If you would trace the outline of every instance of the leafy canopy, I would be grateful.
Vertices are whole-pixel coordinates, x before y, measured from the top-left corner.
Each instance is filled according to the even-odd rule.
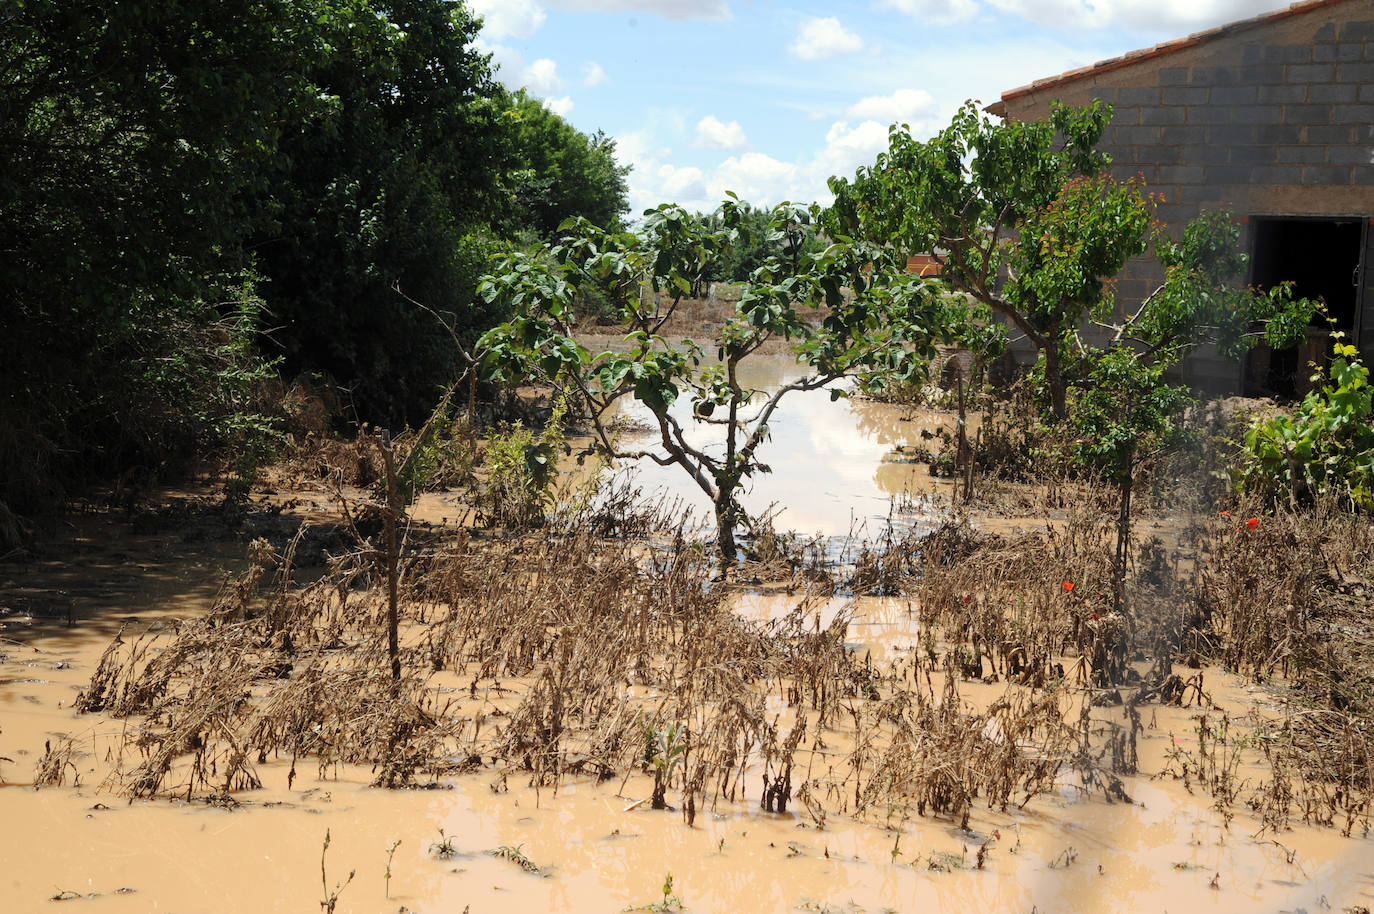
[[[865,237],[906,254],[931,253],[940,265],[943,280],[1006,316],[1040,345],[1111,302],[1103,280],[1117,273],[1128,258],[1144,250],[1150,211],[1133,184],[1118,184],[1102,173],[1109,159],[1094,148],[1111,116],[1111,107],[1097,104],[1080,109],[1054,105],[1048,121],[995,123],[969,104],[958,111],[949,127],[927,142],[916,141],[904,125],[893,125],[888,148],[871,167],[860,168],[852,182],[838,176],[829,182],[837,198],[826,226],[834,236]]]
[[[502,220],[506,234],[512,235],[527,229],[545,240],[554,237],[561,222],[576,215],[608,230],[618,229],[627,208],[629,166],[621,166],[614,160],[615,140],[600,131],[587,136],[522,89],[501,101],[501,125],[510,143],[504,177],[510,213]]]
[[[1261,293],[1234,285],[1245,261],[1238,251],[1239,229],[1224,214],[1205,214],[1174,239],[1153,218],[1154,199],[1135,179],[1119,180],[1109,173],[1110,158],[1095,148],[1112,116],[1112,107],[1096,102],[1080,109],[1053,103],[1047,121],[992,121],[969,103],[933,140],[918,142],[903,125],[893,126],[888,150],[851,180],[832,178],[836,201],[825,226],[833,237],[861,237],[906,254],[928,253],[941,265],[941,282],[969,294],[1006,320],[1038,349],[1053,416],[1060,421],[1068,416],[1070,386],[1092,382],[1070,374],[1069,363],[1089,364],[1077,355],[1092,347],[1129,343],[1141,358],[1160,365],[1178,361],[1190,348],[1213,341],[1227,355],[1238,356],[1263,336],[1274,344],[1287,344],[1300,335],[1313,314],[1313,303],[1293,300],[1286,286]],[[1145,253],[1153,242],[1155,255],[1166,268],[1166,281],[1130,314],[1115,313],[1112,280],[1130,260]]]
[[[750,475],[767,470],[756,453],[768,436],[768,422],[784,396],[793,391],[816,390],[848,377],[871,389],[924,374],[938,342],[951,342],[984,318],[965,297],[943,295],[932,282],[906,273],[891,250],[865,242],[834,242],[815,252],[805,251],[806,227],[815,222],[820,210],[784,204],[772,209],[767,231],[783,240],[775,254],[752,272],[739,301],[708,339],[670,344],[662,332],[700,277],[749,240],[750,223],[740,202],[731,195],[711,221],[697,219],[677,205],[664,205],[648,212],[639,232],[608,233],[581,219],[564,226],[564,240],[550,248],[510,253],[482,281],[481,295],[512,309],[513,319],[487,333],[480,343],[488,369],[502,381],[536,380],[573,393],[591,419],[598,448],[609,457],[649,458],[685,470],[714,504],[724,559],[734,559],[734,525],[743,517],[736,491]],[[609,290],[625,337],[625,351],[592,354],[574,339],[573,306],[580,289],[593,282]],[[762,401],[739,383],[738,365],[776,338],[783,340],[807,372]],[[612,407],[622,396],[641,401],[657,421],[658,447],[639,450],[621,448],[610,426]],[[719,447],[699,447],[685,429],[686,422],[720,427],[724,439]],[[820,321],[810,320],[807,309],[821,309]],[[838,386],[829,392],[834,399],[846,393]]]

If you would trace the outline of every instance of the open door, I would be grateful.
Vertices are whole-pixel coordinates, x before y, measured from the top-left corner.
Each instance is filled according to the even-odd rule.
[[[1327,314],[1315,318],[1306,343],[1286,350],[1274,350],[1262,344],[1247,356],[1244,379],[1244,394],[1251,396],[1300,397],[1309,387],[1310,363],[1324,364],[1329,355],[1331,330],[1342,330],[1353,342],[1357,326],[1365,245],[1366,219],[1360,218],[1309,218],[1251,217],[1251,285],[1268,289],[1282,282],[1293,282],[1295,296],[1323,300]]]

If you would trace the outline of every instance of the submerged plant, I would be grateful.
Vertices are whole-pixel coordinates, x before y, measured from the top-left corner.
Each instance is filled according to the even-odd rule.
[[[320,902],[321,907],[325,914],[334,914],[340,893],[352,882],[356,874],[356,870],[351,870],[347,878],[342,882],[336,884],[332,891],[329,887],[326,864],[327,852],[331,842],[330,832],[327,828],[323,842],[321,860],[322,898]]]
[[[648,914],[668,914],[672,912],[684,911],[685,907],[681,899],[673,893],[673,876],[670,872],[666,877],[662,889],[663,898],[659,901],[643,905],[625,908],[625,914],[632,912],[648,912]]]
[[[523,845],[510,846],[502,845],[486,852],[490,855],[514,863],[528,873],[538,874],[542,872],[541,868],[522,852]]]
[[[449,860],[457,856],[458,852],[451,836],[446,835],[444,829],[439,828],[439,841],[429,843],[429,854],[437,860]]]
[[[647,726],[645,730],[645,761],[655,777],[651,804],[654,809],[666,809],[666,790],[674,774],[682,761],[686,751],[685,729],[675,723],[664,726]]]

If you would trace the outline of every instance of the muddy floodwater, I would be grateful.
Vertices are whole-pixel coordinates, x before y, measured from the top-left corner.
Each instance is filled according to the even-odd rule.
[[[1229,821],[1174,780],[1126,779],[1132,803],[1106,802],[1066,784],[1058,795],[1011,814],[976,810],[968,831],[936,818],[861,824],[833,817],[821,828],[805,814],[762,814],[751,801],[717,809],[689,828],[678,814],[637,805],[649,788],[638,780],[572,783],[553,794],[490,773],[449,780],[438,790],[382,790],[369,787],[371,771],[339,767],[320,779],[312,766],[287,789],[284,762],[264,767],[266,788],[239,795],[231,807],[171,800],[128,802],[101,790],[101,761],[123,724],[67,710],[105,645],[77,628],[41,631],[3,643],[0,684],[1,831],[0,911],[48,911],[58,895],[81,911],[316,911],[323,894],[320,868],[324,836],[331,835],[325,862],[330,891],[353,875],[336,899],[339,912],[619,911],[660,900],[666,876],[689,911],[1316,911],[1374,902],[1374,855],[1367,840],[1341,838],[1335,830],[1299,828],[1276,839],[1257,840],[1243,817]],[[855,650],[903,651],[915,644],[905,600],[860,602],[852,630]],[[76,736],[79,786],[35,790],[26,783],[44,742],[62,734]],[[1194,727],[1187,709],[1160,708],[1141,744],[1143,771],[1155,770],[1174,737]],[[1220,676],[1213,693],[1239,714],[1264,695],[1238,679]],[[788,597],[744,597],[739,611],[754,616],[785,611]],[[540,868],[534,874],[488,851],[513,846]],[[163,609],[125,607],[118,616],[149,621]],[[179,613],[205,608],[193,592],[174,602]],[[983,870],[974,868],[978,848],[989,846]],[[387,882],[387,851],[398,840]],[[843,608],[822,604],[822,615]]]
[[[832,400],[829,389],[787,393],[769,423],[769,438],[758,450],[759,459],[770,469],[748,480],[742,504],[753,515],[774,508],[776,527],[805,535],[844,536],[852,532],[874,536],[888,518],[894,500],[917,505],[937,494],[950,494],[953,483],[931,477],[927,465],[915,459],[915,449],[940,445],[929,437],[941,428],[952,434],[957,420],[948,414],[908,409],[856,397]],[[642,459],[621,463],[648,497],[677,497],[703,520],[710,517],[710,501],[681,468]],[[769,393],[803,376],[803,368],[784,355],[756,356],[738,365],[740,384],[760,394],[742,415],[747,418],[757,413]],[[623,397],[616,405],[617,416],[630,420],[632,430],[623,437],[625,447],[652,446],[657,434],[650,412],[640,403]],[[688,442],[713,454],[724,453],[720,427],[692,421],[690,404],[683,400],[674,403],[671,412],[682,425]],[[846,381],[835,386],[847,390]]]
[[[1002,814],[976,804],[967,829],[939,817],[814,817],[802,808],[782,814],[760,812],[756,782],[737,803],[716,802],[689,827],[679,811],[649,809],[647,778],[575,779],[536,791],[522,773],[488,771],[443,779],[428,789],[374,789],[372,770],[300,761],[291,780],[289,760],[268,760],[257,768],[265,786],[220,800],[128,800],[107,789],[108,758],[133,722],[71,710],[113,636],[207,612],[224,575],[242,566],[242,544],[202,541],[175,532],[139,534],[118,521],[96,518],[73,522],[51,560],[0,568],[0,835],[0,912],[413,912],[417,914],[664,910],[666,879],[683,911],[974,912],[1315,912],[1374,906],[1374,842],[1304,825],[1264,835],[1242,808],[1220,813],[1206,794],[1162,773],[1171,748],[1197,729],[1198,708],[1146,707],[1138,776],[1123,778],[1127,802],[1084,789],[1068,774],[1057,792]],[[902,457],[931,423],[893,407],[829,398],[824,391],[787,401],[761,454],[775,471],[757,480],[746,502],[753,511],[778,502],[780,528],[837,536],[888,517],[891,497],[939,493],[924,467]],[[915,607],[909,599],[834,597],[806,603],[819,626],[848,613],[847,648],[881,663],[920,649]],[[1208,668],[1209,695],[1235,717],[1274,708],[1273,695],[1248,681]],[[65,737],[75,745],[63,787],[31,786],[44,746]],[[783,616],[806,598],[798,593],[741,593],[734,610],[753,620]],[[641,468],[641,486],[695,500],[678,469]],[[745,382],[765,390],[789,379],[791,367],[779,359]],[[987,705],[1003,686],[971,683],[962,700]],[[320,496],[299,510],[328,513],[328,499]],[[425,509],[436,515],[449,511],[441,498]]]

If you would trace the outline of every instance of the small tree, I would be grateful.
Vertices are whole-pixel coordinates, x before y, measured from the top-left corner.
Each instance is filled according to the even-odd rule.
[[[941,265],[941,281],[968,294],[1002,316],[1038,348],[1051,414],[1056,421],[1067,419],[1073,376],[1066,365],[1088,350],[1079,329],[1094,322],[1108,346],[1129,343],[1152,364],[1176,360],[1189,348],[1209,341],[1231,356],[1243,354],[1261,334],[1279,342],[1295,340],[1314,313],[1310,302],[1294,302],[1286,285],[1262,293],[1231,285],[1246,262],[1238,247],[1239,229],[1225,214],[1204,214],[1173,241],[1152,220],[1153,200],[1136,180],[1116,181],[1104,172],[1111,158],[1094,148],[1111,118],[1112,107],[1096,102],[1082,109],[1053,104],[1047,122],[993,122],[968,103],[945,130],[926,143],[914,140],[905,126],[892,127],[889,150],[871,167],[859,169],[853,181],[830,180],[837,199],[826,226],[834,237],[867,238],[905,254],[928,253]],[[1149,246],[1153,234],[1156,257],[1165,265],[1167,280],[1132,313],[1114,320],[1111,278]]]
[[[1224,213],[1206,213],[1186,226],[1176,241],[1153,220],[1154,200],[1136,180],[1117,181],[1105,173],[1111,159],[1095,148],[1112,116],[1112,107],[1096,102],[1082,109],[1053,104],[1046,122],[992,122],[971,103],[960,110],[949,127],[927,142],[917,142],[904,125],[891,128],[889,150],[871,167],[859,169],[853,181],[831,179],[836,201],[825,224],[832,237],[863,238],[906,254],[928,253],[941,265],[940,283],[966,293],[1006,320],[1037,347],[1049,415],[1054,423],[1070,422],[1067,456],[1079,466],[1102,473],[1119,488],[1114,587],[1119,598],[1129,553],[1131,492],[1142,456],[1166,441],[1188,394],[1167,382],[1167,374],[1193,347],[1213,342],[1224,355],[1238,358],[1261,339],[1280,349],[1300,341],[1318,305],[1294,298],[1286,284],[1262,292],[1233,284],[1246,263],[1239,249],[1239,227]],[[1129,314],[1114,316],[1111,280],[1131,258],[1144,253],[1153,241],[1155,257],[1165,266],[1165,281]]]
[[[1049,121],[994,123],[969,102],[955,116],[950,126],[928,141],[919,143],[902,124],[891,128],[889,149],[870,167],[860,168],[853,181],[832,177],[830,185],[837,198],[827,228],[835,236],[870,238],[906,254],[927,253],[940,264],[942,281],[970,295],[1011,322],[1041,353],[1054,416],[1062,420],[1067,414],[1067,396],[1062,357],[1080,323],[1089,316],[1105,316],[1111,300],[1105,280],[1119,272],[1129,258],[1144,251],[1151,214],[1136,185],[1116,183],[1101,173],[1110,160],[1094,148],[1111,116],[1111,108],[1095,103],[1089,108],[1052,107]]]
[[[931,282],[906,274],[890,249],[862,242],[833,243],[811,254],[803,247],[818,209],[782,204],[773,210],[767,230],[779,239],[778,251],[752,273],[733,312],[724,319],[707,348],[691,339],[672,347],[660,333],[699,278],[749,238],[742,205],[731,195],[722,205],[713,226],[670,204],[648,212],[639,233],[608,234],[583,220],[566,223],[564,240],[552,248],[508,254],[482,282],[481,295],[510,308],[516,316],[483,336],[484,364],[503,382],[530,380],[552,386],[584,406],[598,450],[612,458],[651,460],[680,467],[712,501],[722,562],[727,566],[737,558],[736,530],[745,516],[739,502],[740,489],[754,473],[769,471],[757,454],[769,434],[769,423],[787,393],[819,389],[848,377],[871,389],[925,372],[937,345],[973,333],[975,307],[962,297],[942,295]],[[573,304],[582,288],[593,283],[610,292],[626,337],[627,352],[592,355],[573,338]],[[807,372],[762,400],[739,381],[739,366],[770,340],[783,338]],[[658,440],[655,448],[629,449],[619,444],[609,422],[612,406],[624,396],[640,401],[654,417]],[[721,430],[723,441],[716,448],[694,444],[683,423],[708,424]],[[820,323],[810,323],[798,309],[825,308]],[[671,408],[682,399],[691,406],[685,415]],[[834,387],[831,398],[845,396],[845,389]]]
[[[1261,292],[1227,283],[1242,272],[1246,259],[1239,249],[1239,228],[1226,213],[1207,213],[1187,225],[1179,242],[1164,236],[1155,241],[1156,255],[1166,268],[1166,280],[1133,312],[1116,324],[1098,324],[1112,334],[1106,344],[1096,347],[1078,346],[1073,397],[1068,412],[1073,437],[1068,454],[1077,464],[1098,471],[1118,487],[1119,498],[1114,579],[1115,598],[1121,598],[1131,539],[1131,497],[1136,473],[1143,457],[1167,444],[1175,430],[1173,419],[1192,399],[1185,388],[1169,383],[1168,372],[1201,342],[1215,342],[1223,354],[1237,359],[1262,339],[1277,349],[1300,342],[1318,305],[1308,300],[1293,300],[1288,285]]]
[[[1068,426],[1072,436],[1068,444],[1068,456],[1078,465],[1096,470],[1118,489],[1117,541],[1113,566],[1114,604],[1120,606],[1131,542],[1131,497],[1138,466],[1149,454],[1165,445],[1175,428],[1172,419],[1189,399],[1185,389],[1165,383],[1166,363],[1148,361],[1126,344],[1093,352],[1083,388],[1072,404]]]

